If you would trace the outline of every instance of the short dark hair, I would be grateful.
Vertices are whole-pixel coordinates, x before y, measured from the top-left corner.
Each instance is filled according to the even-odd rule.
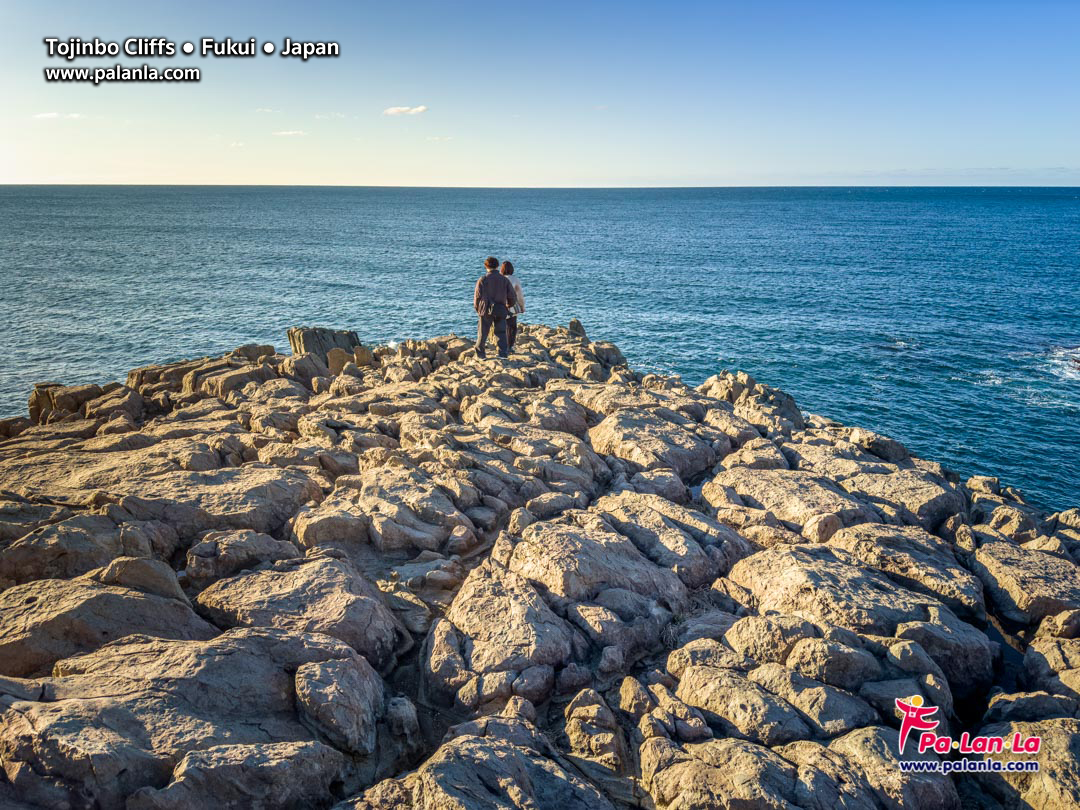
[[[497,268],[499,265],[498,259],[490,255],[484,262],[485,267],[490,270]]]
[[[514,272],[514,268],[513,264],[509,261],[504,261],[501,266],[500,271],[503,275],[512,275]]]

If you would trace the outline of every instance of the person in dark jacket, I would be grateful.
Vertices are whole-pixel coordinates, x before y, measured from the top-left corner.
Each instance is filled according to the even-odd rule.
[[[474,293],[474,308],[479,317],[476,353],[479,358],[486,358],[485,346],[488,335],[493,329],[497,340],[499,356],[505,358],[509,353],[509,347],[507,327],[507,317],[516,306],[516,297],[511,281],[499,273],[499,261],[494,257],[488,257],[484,263],[487,274],[478,280]]]

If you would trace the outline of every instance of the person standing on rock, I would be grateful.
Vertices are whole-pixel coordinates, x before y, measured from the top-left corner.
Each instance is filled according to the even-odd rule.
[[[484,263],[486,274],[478,280],[474,293],[474,308],[479,318],[476,354],[482,359],[486,358],[485,344],[489,333],[494,329],[498,347],[498,356],[504,358],[509,355],[509,346],[507,330],[507,317],[516,306],[516,296],[512,285],[508,278],[498,273],[499,263],[495,257],[489,256]]]
[[[508,345],[512,352],[515,343],[518,329],[517,316],[525,313],[525,301],[520,281],[514,277],[514,265],[509,261],[504,261],[500,268],[500,273],[510,281],[515,293],[516,303],[507,319]]]

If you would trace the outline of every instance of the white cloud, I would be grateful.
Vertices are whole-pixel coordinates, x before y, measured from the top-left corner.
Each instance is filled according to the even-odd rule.
[[[281,110],[276,110],[271,108],[261,107],[255,109],[255,112],[260,113],[279,113]]]
[[[271,133],[275,136],[285,137],[298,136],[303,136],[307,134],[305,131],[299,130],[289,130],[285,131],[278,131]]]
[[[337,112],[326,114],[317,114],[313,117],[318,120],[322,120],[343,119],[346,117],[343,113]]]
[[[384,115],[392,116],[407,115],[417,115],[426,112],[428,107],[425,105],[411,107],[407,106],[397,106],[386,108],[383,112]]]
[[[242,142],[236,141],[234,141],[230,143],[230,148],[242,148],[246,145]]]
[[[67,113],[49,112],[47,113],[40,113],[33,116],[34,119],[43,120],[57,120],[61,119],[66,120],[74,120],[87,118],[85,115],[78,113]]]
[[[454,136],[430,136],[425,139],[430,142],[446,142],[452,140]]]

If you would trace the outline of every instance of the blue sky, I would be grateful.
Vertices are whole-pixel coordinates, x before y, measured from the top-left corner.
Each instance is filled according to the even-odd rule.
[[[112,2],[0,2],[0,99],[0,182],[341,184],[346,185],[557,186],[905,184],[1080,185],[1080,3],[1006,2],[530,2]],[[161,35],[178,44],[207,36],[265,40],[334,40],[341,44],[340,58],[308,61],[261,56],[249,60],[190,57],[59,60],[45,57],[44,36],[114,39]],[[197,66],[203,71],[198,84],[46,83],[41,69],[64,66],[104,67],[117,63],[166,67]],[[418,115],[386,115],[391,107],[425,107]]]

